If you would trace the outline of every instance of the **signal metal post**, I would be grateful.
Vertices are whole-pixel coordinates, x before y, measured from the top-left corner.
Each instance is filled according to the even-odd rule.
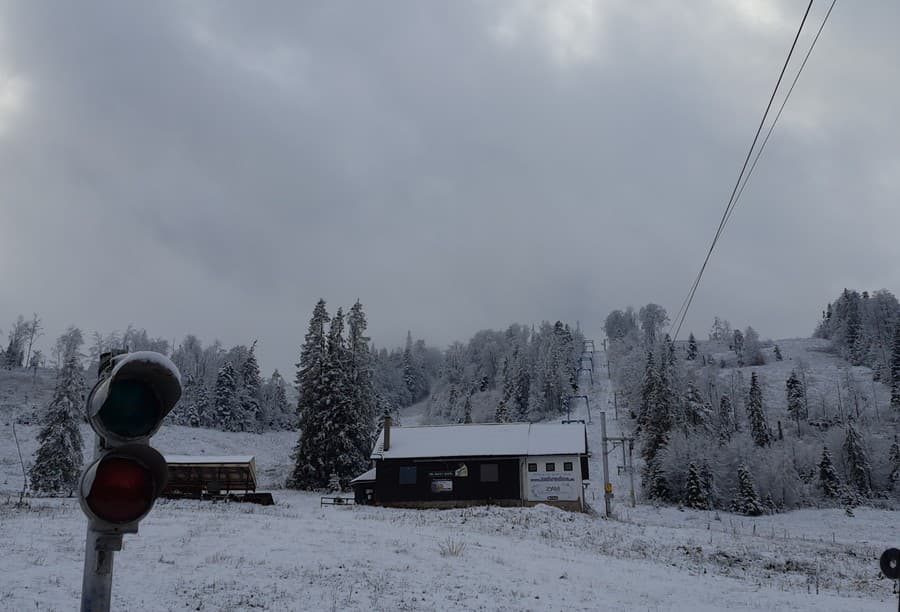
[[[89,524],[87,531],[81,608],[82,612],[108,612],[110,608],[114,554],[122,548],[122,535],[107,535],[96,530]]]
[[[611,501],[613,497],[612,489],[612,485],[609,478],[608,457],[606,430],[606,423],[605,412],[600,412],[602,465],[603,472],[604,492],[605,516],[608,519],[611,515]]]
[[[81,607],[81,612],[106,612],[110,610],[114,552],[122,549],[122,535],[111,535],[99,533],[93,521],[89,519],[86,538]],[[110,371],[113,354],[104,354],[98,367],[98,376],[102,377]],[[103,441],[95,431],[94,461],[102,455]]]

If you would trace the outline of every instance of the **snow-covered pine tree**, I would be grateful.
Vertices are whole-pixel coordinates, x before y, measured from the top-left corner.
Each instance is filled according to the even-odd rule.
[[[732,503],[732,511],[751,516],[760,516],[763,512],[763,508],[751,473],[746,465],[740,464],[738,467],[738,491]]]
[[[326,484],[331,471],[325,466],[326,446],[328,442],[328,417],[326,399],[329,392],[326,383],[326,373],[328,350],[325,326],[330,320],[326,310],[325,300],[320,299],[313,312],[297,366],[296,385],[299,392],[298,411],[301,434],[293,453],[294,468],[287,482],[288,488],[313,489],[320,488]]]
[[[286,391],[286,384],[278,369],[275,369],[265,385],[264,401],[266,426],[271,429],[280,430],[293,428],[296,420],[296,411],[289,406]]]
[[[459,392],[456,385],[451,385],[448,395],[448,397],[443,414],[444,421],[451,422],[453,416],[456,412],[456,407],[459,395]]]
[[[408,331],[405,347],[402,356],[402,360],[403,380],[411,403],[415,403],[427,397],[428,393],[428,384],[420,362],[420,356],[416,350],[410,331]]]
[[[715,504],[717,493],[715,483],[714,474],[709,465],[705,460],[701,465],[699,471],[700,485],[706,504],[705,508],[713,508]]]
[[[237,387],[236,372],[232,364],[229,360],[218,371],[215,384],[213,409],[214,417],[214,427],[226,431],[238,431],[242,430],[243,420],[240,413],[240,406]]]
[[[506,406],[507,416],[510,421],[513,420],[511,412],[514,412],[515,408],[511,406],[513,402],[513,397],[515,393],[515,387],[513,374],[509,356],[504,356],[502,363],[501,373],[502,387],[502,403]]]
[[[888,459],[889,475],[889,480],[891,488],[895,491],[900,490],[900,444],[896,435],[895,435],[892,445],[890,446]]]
[[[800,434],[799,424],[801,419],[806,419],[804,399],[805,394],[802,382],[793,369],[786,383],[787,410],[796,423],[798,428],[798,437]]]
[[[646,418],[641,433],[643,441],[641,452],[645,462],[645,467],[642,473],[642,482],[644,489],[652,499],[667,500],[669,496],[669,488],[665,473],[658,456],[659,452],[667,445],[673,425],[672,414],[667,398],[667,380],[657,373],[653,365],[652,357],[648,357],[648,367],[645,373],[649,378],[649,382],[645,379],[646,394],[642,393],[642,401],[647,400],[647,406],[641,406]],[[660,362],[667,363],[668,359],[664,356]]]
[[[696,339],[692,331],[689,335],[687,352],[686,359],[690,361],[696,360],[698,353],[698,348],[697,344]]]
[[[643,428],[647,423],[657,403],[660,392],[660,384],[658,372],[656,368],[655,359],[652,351],[648,351],[645,365],[638,417],[637,421],[639,427]]]
[[[762,447],[768,446],[771,441],[771,435],[767,423],[764,411],[762,399],[762,393],[756,372],[752,372],[747,408],[748,418],[751,430],[751,435],[756,445]]]
[[[778,361],[783,361],[783,355],[780,349],[778,344],[774,344],[774,354],[777,362]]]
[[[354,403],[354,395],[349,374],[349,354],[344,337],[344,313],[339,307],[331,322],[328,335],[325,380],[327,391],[325,399],[326,411],[326,442],[322,459],[327,469],[324,474],[336,473],[345,487],[350,480],[364,470],[368,462],[368,451],[363,457],[357,440],[358,432],[358,417]]]
[[[259,366],[255,356],[256,339],[251,344],[246,357],[241,364],[240,378],[242,385],[238,392],[238,400],[240,407],[240,415],[241,419],[240,426],[243,431],[260,432],[265,426],[263,415],[260,406],[261,389],[262,383],[260,376]]]
[[[642,487],[649,499],[661,501],[668,501],[670,497],[669,487],[667,478],[659,457],[654,457],[645,463],[642,473]]]
[[[42,494],[63,494],[71,495],[77,486],[83,462],[83,442],[78,425],[83,418],[85,383],[77,352],[80,343],[80,332],[78,332],[78,342],[72,342],[67,346],[62,366],[44,424],[38,436],[40,445],[36,453],[35,462],[30,469],[29,476],[32,490]]]
[[[735,430],[734,416],[731,401],[729,395],[723,394],[720,399],[718,414],[718,434],[719,442],[721,446],[727,445],[730,441]]]
[[[190,422],[188,424],[192,426],[203,427],[213,427],[217,426],[215,419],[215,412],[213,408],[207,385],[202,379],[198,379],[195,394],[194,408],[193,412],[197,415],[197,425]]]
[[[685,495],[682,501],[683,505],[689,508],[699,509],[703,509],[707,508],[708,500],[708,496],[703,490],[702,484],[699,471],[695,463],[691,462],[688,469],[688,473],[685,485]]]
[[[198,391],[198,382],[193,374],[187,374],[183,379],[183,392],[176,407],[170,415],[174,423],[178,425],[197,427],[201,424],[196,404]]]
[[[528,356],[526,351],[520,351],[519,345],[516,345],[513,352],[513,356],[515,367],[515,389],[513,395],[514,416],[517,421],[523,422],[528,420],[529,399],[531,388],[531,367],[528,361]]]
[[[900,411],[900,323],[895,328],[892,346],[890,369],[890,383],[891,395],[890,404],[893,409]]]
[[[690,380],[683,402],[683,412],[684,421],[683,425],[686,431],[694,431],[705,432],[710,429],[711,412],[711,408],[702,397],[699,390],[694,383]]]
[[[739,367],[743,367],[744,363],[744,336],[740,329],[736,329],[733,334],[732,341],[732,346],[737,358],[737,363]]]
[[[843,446],[844,455],[847,468],[848,484],[856,489],[859,494],[866,497],[871,495],[871,465],[863,446],[861,437],[852,422],[848,422],[845,440]]]
[[[498,403],[495,413],[495,421],[498,423],[507,423],[511,422],[507,405],[505,400],[501,399]]]
[[[337,473],[332,472],[329,478],[329,481],[327,487],[328,492],[333,493],[340,493],[342,490],[342,486],[341,481]]]
[[[824,447],[821,459],[819,463],[819,483],[825,496],[831,498],[836,498],[840,495],[841,487],[828,447]]]
[[[373,443],[378,402],[373,382],[373,371],[369,345],[370,338],[366,336],[367,322],[361,302],[357,300],[350,310],[347,318],[348,328],[347,348],[348,352],[349,375],[355,418],[353,425],[352,437],[361,471],[368,465]]]
[[[464,404],[463,413],[462,423],[467,424],[472,424],[472,415],[471,394],[467,394]]]

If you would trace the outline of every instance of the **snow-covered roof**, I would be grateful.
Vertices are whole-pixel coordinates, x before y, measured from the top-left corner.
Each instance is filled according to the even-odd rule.
[[[350,481],[350,485],[358,482],[372,482],[376,480],[376,469],[372,468],[356,477]]]
[[[255,457],[250,455],[242,456],[211,456],[201,455],[197,456],[177,455],[165,455],[166,462],[172,464],[234,464],[238,463],[243,464],[254,462]]]
[[[585,425],[581,423],[559,424],[537,423],[505,423],[501,424],[475,424],[409,427],[391,427],[389,450],[384,451],[384,431],[380,432],[372,454],[372,459],[435,458],[439,457],[492,456],[561,455],[584,454],[587,450]]]

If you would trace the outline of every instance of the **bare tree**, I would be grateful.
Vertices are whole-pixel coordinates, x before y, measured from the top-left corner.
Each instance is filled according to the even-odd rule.
[[[24,362],[27,368],[31,365],[31,353],[35,339],[40,338],[43,334],[42,321],[35,312],[33,314],[33,318],[27,331],[28,333],[28,347]]]

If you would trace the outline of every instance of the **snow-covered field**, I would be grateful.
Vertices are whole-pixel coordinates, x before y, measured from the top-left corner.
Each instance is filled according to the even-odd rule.
[[[614,519],[571,513],[544,506],[532,508],[477,508],[454,510],[407,510],[364,507],[322,508],[317,495],[275,489],[276,506],[162,500],[142,523],[139,536],[126,536],[124,550],[116,556],[115,610],[699,610],[761,610],[882,611],[896,607],[891,582],[879,577],[878,556],[884,548],[900,544],[896,512],[859,508],[851,518],[840,509],[806,510],[757,518],[627,504],[627,478],[615,473],[621,450],[613,454]],[[30,499],[26,508],[14,506],[21,479],[8,409],[0,408],[0,606],[0,610],[76,610],[80,592],[85,521],[75,499]],[[160,451],[173,454],[255,454],[263,487],[273,490],[285,479],[295,433],[237,434],[168,426],[153,439]],[[602,509],[599,472],[599,411],[608,408],[609,436],[619,434],[609,399],[609,381],[598,370],[594,387],[583,389],[591,398],[591,436],[594,508]],[[16,428],[27,463],[36,447],[36,426]]]

